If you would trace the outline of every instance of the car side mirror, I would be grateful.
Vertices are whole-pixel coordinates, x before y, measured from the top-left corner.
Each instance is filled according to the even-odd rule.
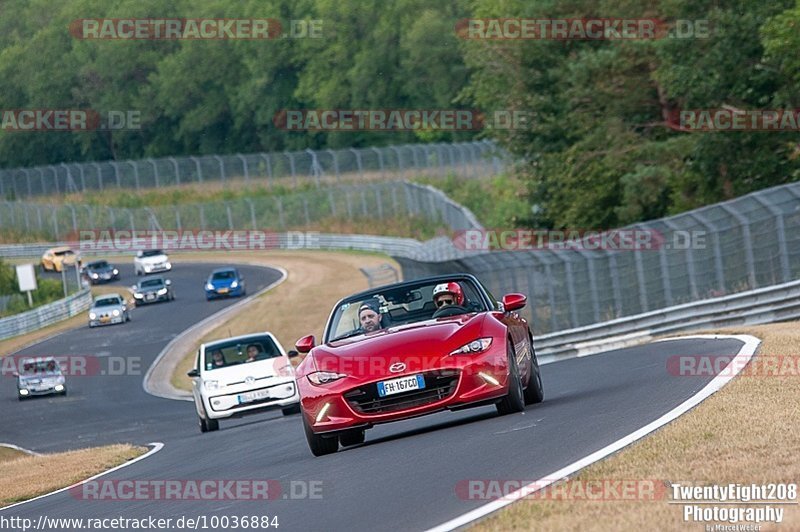
[[[193,378],[199,377],[199,373],[197,369],[193,369],[187,372],[187,376]]]
[[[313,347],[315,347],[315,337],[312,335],[308,335],[303,337],[298,340],[295,345],[297,350],[301,353],[306,353],[310,352]]]
[[[12,376],[15,377],[19,377],[19,373],[15,371],[15,372],[12,373]]]
[[[298,351],[292,350],[290,350],[287,354],[288,358],[290,358],[290,359],[299,357],[299,355]]]
[[[524,308],[527,302],[527,298],[525,295],[518,293],[511,293],[503,296],[502,300],[503,308],[507,312],[518,310]]]

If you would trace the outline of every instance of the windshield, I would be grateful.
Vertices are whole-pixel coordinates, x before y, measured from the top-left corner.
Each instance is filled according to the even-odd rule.
[[[164,254],[162,250],[147,250],[142,252],[141,256],[144,257],[150,257],[162,255]]]
[[[328,342],[334,339],[367,333],[359,318],[359,308],[363,314],[370,315],[364,305],[377,309],[378,329],[393,326],[404,325],[432,319],[437,311],[432,292],[437,285],[447,284],[447,280],[405,285],[401,287],[391,286],[380,288],[357,300],[348,300],[336,308],[333,314],[325,341]],[[481,312],[487,310],[477,288],[472,281],[460,278],[457,282],[464,294],[464,303],[443,314],[449,316],[466,313]]]
[[[140,282],[140,286],[143,288],[159,287],[163,285],[164,284],[162,279],[150,279],[148,280],[144,280]]]
[[[251,362],[281,357],[281,351],[269,336],[260,336],[246,339],[217,343],[206,347],[204,364],[206,371]]]
[[[24,362],[19,375],[26,376],[39,375],[43,374],[48,375],[57,375],[61,374],[60,366],[58,364],[55,360],[44,360],[40,361],[34,361]]]
[[[100,307],[113,306],[121,304],[120,298],[112,297],[110,298],[99,299],[95,301],[94,306],[95,308]]]
[[[98,261],[88,264],[87,267],[89,269],[97,269],[106,268],[108,265],[107,261]]]
[[[228,280],[235,279],[236,275],[234,271],[224,271],[220,272],[216,272],[212,274],[212,280]]]

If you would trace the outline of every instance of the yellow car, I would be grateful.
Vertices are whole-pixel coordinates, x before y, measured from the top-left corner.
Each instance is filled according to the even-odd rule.
[[[52,271],[61,272],[64,266],[73,266],[77,263],[80,266],[80,257],[70,248],[65,246],[48,249],[43,255],[41,261],[42,268],[47,271]]]

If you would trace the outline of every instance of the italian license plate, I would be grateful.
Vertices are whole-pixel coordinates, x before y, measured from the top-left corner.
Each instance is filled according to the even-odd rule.
[[[221,294],[224,294],[229,292],[229,289],[227,288],[220,288],[216,291]]]
[[[425,384],[423,375],[419,374],[378,382],[377,384],[379,396],[384,397],[386,396],[425,388]]]
[[[256,401],[262,399],[269,398],[270,396],[269,390],[261,390],[237,395],[238,404],[241,404]]]

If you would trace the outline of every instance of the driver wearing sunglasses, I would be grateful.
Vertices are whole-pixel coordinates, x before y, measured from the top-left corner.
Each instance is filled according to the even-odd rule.
[[[436,285],[433,290],[433,299],[434,303],[438,309],[451,305],[463,306],[465,298],[461,286],[455,282],[449,282]]]

